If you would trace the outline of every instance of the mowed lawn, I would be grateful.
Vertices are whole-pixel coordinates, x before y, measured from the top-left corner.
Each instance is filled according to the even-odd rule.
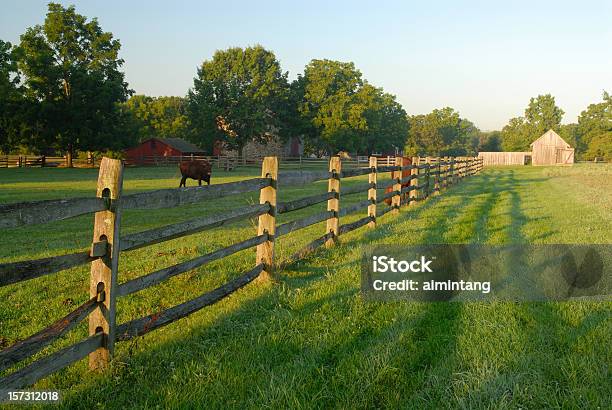
[[[102,374],[89,373],[84,360],[35,384],[34,389],[60,389],[65,407],[129,408],[170,407],[198,408],[255,407],[284,408],[448,408],[612,408],[611,302],[509,303],[450,303],[364,302],[359,293],[362,246],[369,244],[459,243],[612,243],[612,166],[578,165],[570,168],[507,167],[493,168],[396,215],[388,214],[379,219],[377,229],[361,228],[342,237],[340,246],[320,251],[278,273],[277,283],[253,283],[215,305],[143,337],[118,345],[111,370]],[[88,299],[89,272],[86,266],[0,289],[0,346],[6,346],[37,331]],[[118,323],[167,308],[210,290],[255,265],[255,250],[247,250],[118,301]],[[255,221],[241,221],[231,225],[120,255],[120,283],[255,235]],[[91,240],[92,219],[91,215],[54,223],[3,230],[0,239],[0,262],[44,257],[86,248]],[[93,195],[97,170],[33,169],[0,170],[0,203]],[[257,202],[257,193],[165,210],[124,212],[122,234],[129,233]],[[173,168],[126,169],[124,193],[178,186],[178,171]],[[325,232],[323,223],[281,238],[277,243],[278,261]],[[325,192],[326,181],[300,186],[285,187],[279,182],[279,201]],[[258,169],[213,174],[213,184],[257,176]],[[42,353],[48,353],[81,339],[87,334],[85,323]],[[281,217],[279,223],[325,209],[325,203]],[[341,204],[364,200],[365,193],[342,197]],[[342,219],[341,224],[363,217],[364,213]]]

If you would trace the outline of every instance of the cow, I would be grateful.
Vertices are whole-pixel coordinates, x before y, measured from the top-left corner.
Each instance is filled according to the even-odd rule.
[[[411,165],[411,157],[402,157],[402,166],[406,166]],[[410,170],[401,170],[401,177],[402,179],[406,178],[410,176],[411,172]],[[410,186],[410,181],[401,184],[402,189]],[[392,205],[392,199],[388,197],[384,202],[388,205]],[[391,186],[385,189],[385,193],[393,192],[393,187]],[[405,199],[408,193],[402,194],[402,200],[406,200]],[[396,172],[392,172],[392,178],[395,173]]]
[[[187,177],[198,181],[200,187],[203,179],[209,186],[211,176],[212,168],[211,164],[207,161],[189,160],[191,161],[181,161],[179,164],[179,168],[181,172],[182,176],[179,187],[186,187],[186,183]]]

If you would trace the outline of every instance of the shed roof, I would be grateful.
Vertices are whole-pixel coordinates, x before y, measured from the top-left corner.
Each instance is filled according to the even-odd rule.
[[[199,152],[203,152],[204,150],[193,144],[180,138],[154,138],[175,149],[184,153]]]
[[[563,146],[571,148],[570,144],[569,144],[560,136],[554,131],[550,129],[541,136],[532,142],[530,145],[531,146],[539,142],[548,142],[544,145]]]

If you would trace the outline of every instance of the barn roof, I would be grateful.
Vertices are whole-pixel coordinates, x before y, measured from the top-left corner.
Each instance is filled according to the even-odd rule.
[[[197,146],[191,143],[180,138],[154,138],[162,142],[175,149],[184,153],[199,152],[203,152],[203,150]]]
[[[546,140],[547,139],[551,142],[555,141],[553,142],[555,143],[551,145],[560,146],[565,146],[569,148],[572,147],[565,140],[554,131],[551,129],[535,140],[529,145],[532,146],[542,140]],[[550,145],[552,144],[547,144]]]

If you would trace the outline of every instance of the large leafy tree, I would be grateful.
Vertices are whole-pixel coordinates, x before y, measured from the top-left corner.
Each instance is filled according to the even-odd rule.
[[[23,107],[22,89],[19,85],[19,79],[15,57],[15,52],[11,43],[0,40],[0,151],[7,152],[19,143],[20,131],[20,122],[19,117]]]
[[[408,143],[406,150],[407,154],[441,156],[474,154],[477,148],[479,132],[478,128],[470,121],[460,117],[460,114],[450,107],[446,107],[441,109],[435,109],[430,114],[416,115],[409,118],[410,130]]]
[[[248,142],[252,140],[265,141],[266,137],[273,135],[284,137],[288,133],[284,121],[289,91],[287,73],[282,73],[280,64],[273,53],[258,45],[253,47],[241,48],[232,48],[216,52],[211,60],[204,61],[194,80],[194,87],[189,91],[187,99],[188,116],[194,132],[193,137],[194,141],[211,150],[215,140],[226,141],[229,147],[240,150]]]
[[[539,95],[534,98],[532,97],[528,106],[525,111],[525,115],[526,121],[530,128],[530,132],[537,138],[552,128],[556,132],[560,132],[561,121],[565,112],[556,105],[554,97],[550,94],[546,94],[544,95]]]
[[[312,132],[309,136],[308,143],[321,152],[334,152],[339,150],[354,151],[360,148],[359,131],[367,130],[367,121],[364,114],[367,105],[363,103],[364,94],[359,97],[358,93],[363,85],[362,74],[357,70],[352,62],[348,63],[330,60],[320,60],[314,59],[306,66],[304,74],[298,81],[302,83],[303,93],[303,98],[298,108],[300,114],[312,128]]]
[[[393,95],[384,92],[382,88],[375,87],[363,79],[360,71],[356,69],[353,63],[314,59],[306,66],[304,75],[300,75],[292,85],[293,97],[298,114],[300,134],[306,138],[306,149],[319,154],[330,154],[340,151],[358,152],[365,154],[380,152],[392,152],[403,149],[407,138],[408,124],[405,112]]]
[[[509,120],[509,123],[502,128],[502,147],[504,151],[529,151],[529,145],[532,141],[534,139],[530,131],[530,129],[524,117],[516,117]]]
[[[612,145],[612,95],[604,91],[602,103],[590,104],[587,109],[582,112],[578,119],[577,132],[580,137],[580,143],[577,148],[580,153],[585,155],[587,159],[592,159],[595,157],[603,157],[608,160],[612,159],[612,153],[610,149]]]
[[[184,98],[175,96],[163,97],[153,97],[142,95],[134,95],[127,102],[123,104],[125,110],[131,115],[137,136],[135,137],[140,141],[152,137],[175,138],[186,138],[188,134],[187,104]]]
[[[123,145],[120,129],[125,120],[117,103],[125,101],[130,93],[121,68],[123,60],[118,57],[120,42],[109,32],[104,32],[96,19],[89,20],[76,12],[73,6],[65,8],[59,4],[49,2],[47,15],[44,24],[29,28],[21,37],[19,48],[19,67],[23,75],[28,97],[38,102],[36,117],[38,121],[43,123],[43,135],[36,141],[37,149],[44,149],[42,145],[66,151],[70,165],[74,150],[96,150],[118,148]]]
[[[489,132],[480,132],[478,135],[478,143],[477,152],[497,152],[502,151],[501,141],[502,139],[500,131],[491,131]]]
[[[376,88],[366,82],[357,93],[359,103],[363,105],[363,115],[366,121],[366,128],[359,133],[363,137],[358,151],[366,154],[379,153],[389,153],[401,151],[407,140],[409,127],[406,112],[396,100],[395,96],[384,92],[381,88]]]
[[[502,131],[502,146],[505,151],[529,151],[531,142],[532,142],[550,129],[552,129],[557,132],[561,132],[561,121],[564,114],[563,110],[556,106],[555,99],[551,94],[546,94],[531,98],[528,106],[525,111],[524,117],[518,117],[512,118]]]

